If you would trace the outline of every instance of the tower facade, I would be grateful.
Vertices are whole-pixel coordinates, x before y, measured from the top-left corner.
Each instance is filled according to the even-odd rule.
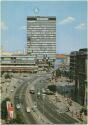
[[[31,56],[35,56],[36,58],[40,60],[44,58],[45,57],[49,59],[49,60],[53,60],[53,62],[56,58],[56,17],[48,16],[50,17],[40,16],[30,16],[28,17],[27,18],[27,54],[30,54]]]

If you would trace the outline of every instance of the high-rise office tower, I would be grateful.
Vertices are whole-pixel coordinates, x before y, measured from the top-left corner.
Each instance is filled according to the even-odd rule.
[[[49,59],[54,61],[56,58],[56,17],[50,16],[47,17],[43,16],[28,16],[27,19],[27,54],[30,54],[32,56],[38,57],[36,58],[40,60],[43,59],[45,57],[49,58]]]

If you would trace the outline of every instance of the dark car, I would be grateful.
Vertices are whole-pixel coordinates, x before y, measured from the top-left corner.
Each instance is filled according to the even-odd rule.
[[[31,90],[30,91],[29,90],[30,94],[35,94],[35,91]]]

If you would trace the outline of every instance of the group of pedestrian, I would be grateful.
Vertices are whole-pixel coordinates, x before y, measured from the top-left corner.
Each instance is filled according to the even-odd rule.
[[[76,116],[77,118],[83,121],[84,112],[77,111],[72,109],[72,102],[71,98],[66,98],[65,101],[67,102],[68,106],[68,108],[70,112],[72,115],[72,117]]]
[[[75,108],[75,110],[70,108],[72,107],[70,106],[69,110],[72,115],[72,117],[75,117],[80,120],[83,121],[84,117],[84,112],[81,112],[81,110],[77,110]]]

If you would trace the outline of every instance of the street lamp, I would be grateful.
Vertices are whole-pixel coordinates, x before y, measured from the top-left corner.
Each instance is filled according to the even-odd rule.
[[[35,92],[36,100],[36,106],[38,106],[37,101],[37,94]],[[37,93],[37,90],[36,91]]]
[[[42,94],[43,98],[43,117],[44,115],[44,103],[45,95],[47,94]]]

